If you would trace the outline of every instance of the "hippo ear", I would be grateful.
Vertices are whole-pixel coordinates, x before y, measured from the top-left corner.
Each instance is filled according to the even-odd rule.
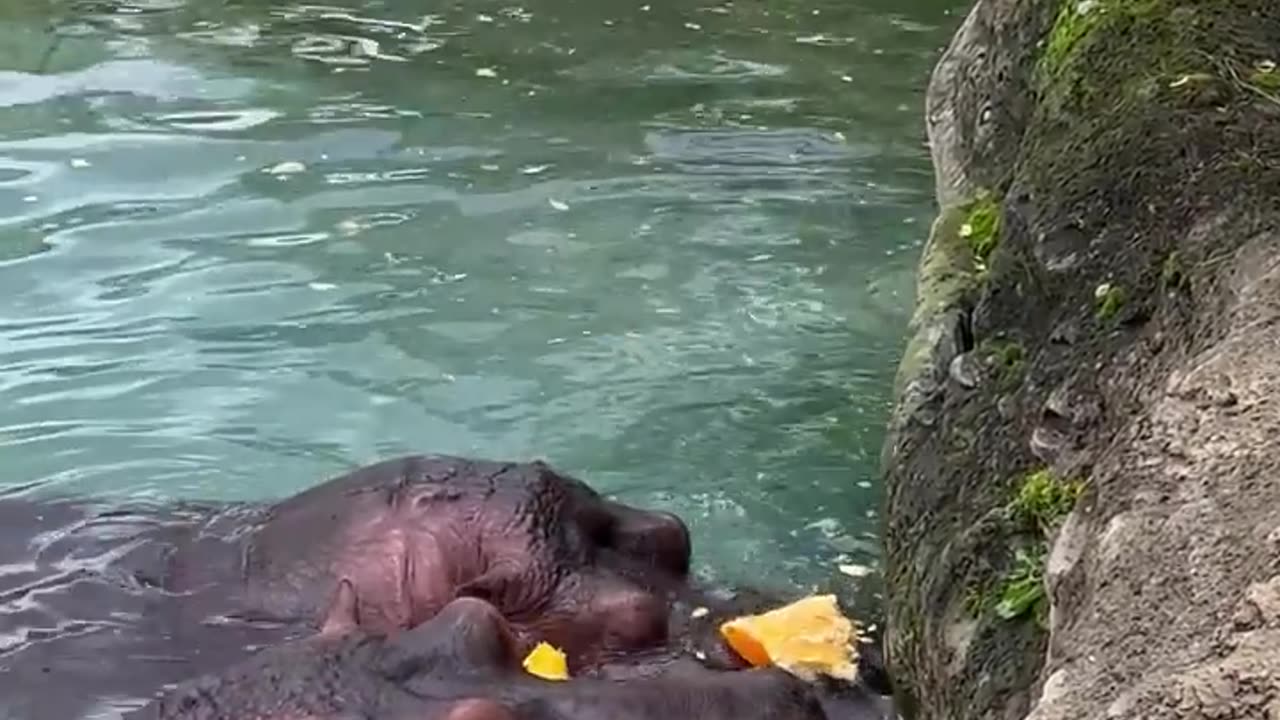
[[[353,584],[348,580],[344,578],[339,583],[331,599],[321,626],[320,634],[328,636],[339,635],[354,630],[359,626],[358,607],[358,598]]]

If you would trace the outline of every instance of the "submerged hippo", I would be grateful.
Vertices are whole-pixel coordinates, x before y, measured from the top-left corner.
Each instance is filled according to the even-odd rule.
[[[687,625],[689,606],[712,602],[689,584],[690,538],[685,524],[673,515],[636,509],[604,498],[585,484],[539,463],[508,463],[443,456],[411,456],[365,466],[276,504],[183,504],[97,511],[89,503],[0,497],[0,696],[10,719],[112,717],[176,683],[237,665],[262,647],[305,648],[327,640],[305,640],[321,626],[334,589],[347,586],[358,600],[358,630],[375,638],[423,626],[457,598],[475,598],[494,608],[508,629],[517,654],[543,639],[567,650],[573,674],[608,674],[622,666],[633,677],[649,674],[658,664],[647,660],[618,664],[614,660],[665,656],[669,649],[712,637]],[[729,665],[722,647],[698,652]]]
[[[684,523],[674,515],[640,510],[603,498],[584,483],[558,473],[543,463],[505,463],[448,457],[415,456],[385,461],[355,471],[273,506],[256,529],[240,543],[243,553],[233,570],[244,580],[238,589],[244,613],[277,619],[315,618],[320,604],[341,580],[350,581],[361,597],[361,625],[375,631],[409,628],[429,619],[454,597],[476,597],[492,603],[512,625],[522,648],[542,639],[565,648],[577,662],[590,662],[607,654],[657,645],[666,639],[667,604],[664,593],[685,581],[690,561],[690,537]],[[210,575],[199,554],[177,553],[170,559],[169,586],[179,579],[185,591],[222,583],[218,568]]]
[[[865,720],[891,717],[885,700],[821,697],[818,689],[776,668],[716,672],[688,660],[676,660],[651,676],[620,681],[593,678],[547,681],[522,672],[516,635],[499,610],[482,599],[454,599],[427,621],[407,631],[383,635],[364,630],[359,616],[360,598],[351,584],[343,580],[335,593],[326,620],[317,636],[278,645],[224,671],[187,681],[132,717],[136,720],[341,720],[352,718],[435,720],[665,720],[672,717],[706,720]]]

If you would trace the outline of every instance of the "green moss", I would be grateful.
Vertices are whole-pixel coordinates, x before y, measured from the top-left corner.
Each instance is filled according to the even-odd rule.
[[[1280,91],[1280,73],[1277,69],[1275,62],[1271,61],[1265,61],[1257,64],[1249,76],[1249,82],[1253,85],[1264,90],[1271,92],[1275,92]]]
[[[1024,360],[1024,349],[1017,341],[1002,340],[991,343],[991,347],[995,359],[1001,368],[1008,370],[1016,370],[1020,368]]]
[[[1189,281],[1180,255],[1176,250],[1167,255],[1161,265],[1161,283],[1166,291],[1173,291],[1188,288]]]
[[[1100,23],[1108,8],[1106,2],[1081,2],[1077,0],[1064,0],[1048,37],[1038,68],[1044,77],[1052,77],[1058,74],[1067,63],[1074,49],[1087,34]]]
[[[970,591],[972,598],[966,596],[967,606],[981,612],[988,603],[994,602],[995,613],[1002,619],[1011,620],[1023,617],[1030,613],[1042,627],[1047,623],[1048,604],[1044,583],[1044,570],[1048,549],[1044,536],[1055,527],[1072,511],[1085,489],[1083,481],[1061,479],[1050,470],[1043,468],[1028,473],[1021,478],[1007,508],[1011,517],[1020,527],[1036,532],[1037,540],[1029,547],[1018,548],[1011,568],[999,579],[994,588],[975,586]]]
[[[1000,581],[997,590],[996,614],[1002,619],[1013,620],[1031,613],[1041,627],[1047,623],[1048,605],[1044,579],[1044,570],[1048,549],[1044,543],[1038,543],[1029,548],[1019,548],[1016,552],[1013,567]]]
[[[1045,534],[1058,525],[1072,510],[1086,487],[1082,481],[1061,479],[1045,467],[1025,475],[1018,484],[1015,495],[1008,506],[1011,516],[1015,521]]]
[[[978,283],[970,250],[959,233],[969,212],[965,207],[949,205],[943,208],[932,226],[917,272],[916,301],[908,332],[909,338],[898,367],[894,382],[894,396],[899,399],[913,381],[930,371],[931,363],[935,361],[936,337],[968,296],[976,290]]]
[[[1127,295],[1122,287],[1108,283],[1099,286],[1095,292],[1095,315],[1100,322],[1108,322],[1117,316],[1126,303]]]
[[[1270,92],[1280,92],[1280,73],[1270,73],[1254,72],[1250,77],[1250,83],[1254,85]]]
[[[988,191],[981,191],[977,197],[966,206],[965,220],[960,229],[960,237],[966,241],[973,257],[975,266],[980,272],[985,270],[989,258],[997,245],[1000,227],[1000,206],[997,198]]]
[[[995,369],[997,382],[1001,389],[1008,389],[1017,383],[1021,377],[1025,361],[1025,351],[1022,345],[1016,341],[1003,338],[985,340],[981,345],[980,352]]]
[[[1188,85],[1184,78],[1215,77],[1206,73],[1206,56],[1199,50],[1208,25],[1201,16],[1219,11],[1215,9],[1184,7],[1174,0],[1063,0],[1036,66],[1037,85],[1041,95],[1058,107],[1072,106],[1087,107],[1110,101],[1146,101],[1174,86],[1181,95],[1201,84]],[[1122,54],[1115,54],[1116,38],[1124,38]],[[1107,57],[1091,57],[1096,53]]]

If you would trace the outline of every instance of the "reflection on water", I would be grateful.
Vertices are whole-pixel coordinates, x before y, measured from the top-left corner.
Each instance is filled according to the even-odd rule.
[[[541,457],[629,500],[671,508],[690,520],[704,571],[807,583],[828,578],[840,562],[875,565],[876,464],[893,368],[908,310],[916,252],[931,211],[931,178],[920,124],[922,83],[953,21],[943,0],[900,7],[885,0],[687,3],[543,0],[426,5],[400,0],[323,4],[153,2],[27,5],[3,11],[0,77],[0,485],[41,481],[43,491],[156,497],[265,498],[290,493],[358,463],[409,451],[438,451],[497,457]]]

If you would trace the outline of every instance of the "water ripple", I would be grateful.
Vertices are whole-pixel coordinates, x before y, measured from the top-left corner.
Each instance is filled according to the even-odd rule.
[[[83,16],[45,60],[27,58],[0,72],[0,444],[6,455],[2,487],[36,482],[59,491],[150,497],[264,498],[300,489],[331,473],[393,453],[428,450],[502,457],[545,457],[599,485],[686,514],[700,539],[702,568],[775,567],[797,582],[823,576],[843,553],[874,565],[874,551],[853,541],[875,531],[875,459],[900,335],[910,306],[915,253],[933,202],[927,152],[921,141],[919,84],[944,33],[937,7],[884,14],[863,3],[821,2],[805,10],[748,1],[702,8],[606,2],[565,11],[553,3],[423,8],[402,1],[208,5],[166,0]]]

